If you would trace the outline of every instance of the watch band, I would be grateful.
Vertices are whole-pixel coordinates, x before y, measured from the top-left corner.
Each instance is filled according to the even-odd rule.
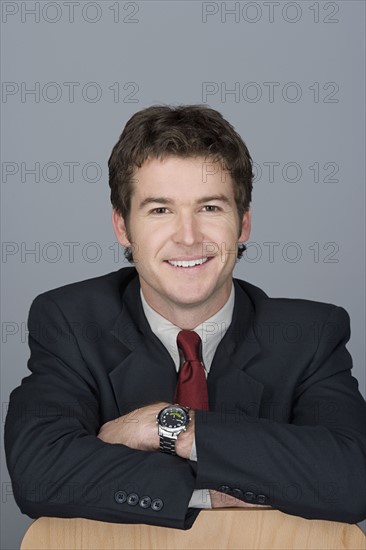
[[[176,439],[172,438],[169,438],[162,435],[160,435],[160,451],[166,453],[174,455],[176,455],[175,444]]]

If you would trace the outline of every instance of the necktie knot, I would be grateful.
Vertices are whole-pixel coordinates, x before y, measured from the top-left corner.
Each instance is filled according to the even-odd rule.
[[[201,339],[199,335],[195,332],[190,330],[183,330],[179,332],[177,338],[177,342],[178,348],[182,351],[185,361],[201,361]]]

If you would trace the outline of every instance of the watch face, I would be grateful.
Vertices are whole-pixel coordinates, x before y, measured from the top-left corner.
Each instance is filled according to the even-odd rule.
[[[188,422],[188,416],[185,410],[180,407],[171,406],[165,409],[160,413],[159,418],[159,424],[165,428],[169,428],[173,429],[182,427],[182,428],[186,426]]]

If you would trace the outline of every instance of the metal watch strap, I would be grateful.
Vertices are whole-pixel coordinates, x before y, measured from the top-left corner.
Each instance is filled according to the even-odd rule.
[[[169,438],[162,435],[160,435],[160,451],[166,453],[174,455],[176,455],[175,447],[175,443],[176,439],[174,438]]]

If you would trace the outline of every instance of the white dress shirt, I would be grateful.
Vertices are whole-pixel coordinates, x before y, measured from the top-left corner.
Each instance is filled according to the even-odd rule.
[[[217,347],[231,324],[235,299],[235,292],[233,283],[229,298],[222,308],[214,315],[193,329],[200,336],[202,343],[202,358],[207,379]],[[156,312],[147,302],[141,290],[141,297],[143,309],[152,331],[160,340],[170,354],[174,362],[177,373],[184,359],[177,345],[177,336],[181,329]],[[188,507],[201,508],[211,508],[211,502],[208,490],[194,490]],[[190,456],[190,460],[197,461],[197,455],[195,442],[194,440]]]

